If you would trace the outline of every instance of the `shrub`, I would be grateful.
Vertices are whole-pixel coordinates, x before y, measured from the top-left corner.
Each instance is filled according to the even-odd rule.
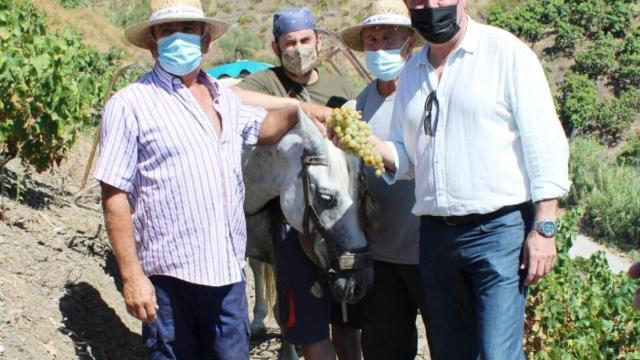
[[[614,75],[617,88],[621,90],[633,88],[640,88],[640,29],[636,29],[633,33],[628,36],[625,40],[621,50],[617,53],[618,65]]]
[[[593,127],[593,132],[597,134],[601,143],[609,145],[615,145],[619,143],[623,140],[623,135],[631,126],[637,116],[640,102],[640,93],[636,90],[629,90],[621,94],[619,98],[608,98],[599,102]]]
[[[79,35],[71,31],[58,34],[48,34],[41,16],[30,1],[0,0],[0,46],[3,50],[0,54],[0,148],[4,162],[18,156],[23,163],[34,167],[38,171],[43,171],[60,162],[73,144],[81,127],[91,124],[90,108],[100,108],[114,64],[119,60],[120,52],[101,54],[83,44]]]
[[[624,250],[637,249],[640,244],[640,171],[636,168],[627,166],[609,165],[604,168],[601,178],[592,194],[589,196],[586,219],[592,232],[605,242],[616,246]]]
[[[570,174],[573,185],[566,202],[571,205],[580,204],[585,207],[585,225],[591,232],[605,242],[625,250],[638,246],[637,242],[640,237],[640,169],[629,166],[622,166],[611,163],[606,147],[599,145],[595,139],[582,138],[572,141],[571,146]]]
[[[600,37],[590,44],[586,50],[579,52],[575,55],[575,64],[574,68],[576,72],[588,75],[592,79],[596,79],[601,76],[606,76],[616,68],[617,64],[615,56],[619,44],[616,42],[611,34],[601,34]]]
[[[84,0],[60,0],[61,4],[66,8],[77,8],[84,5]]]
[[[626,144],[618,156],[617,161],[619,165],[633,166],[640,167],[640,132],[628,139]]]
[[[569,205],[576,205],[587,202],[591,193],[595,190],[603,175],[604,168],[608,166],[608,155],[606,147],[599,144],[595,139],[589,138],[575,138],[570,145],[570,150],[569,173],[572,183],[571,189],[566,200]]]
[[[578,134],[586,132],[588,127],[594,120],[596,116],[597,96],[595,83],[586,76],[581,74],[569,73],[565,78],[558,97],[559,114],[563,122],[563,126],[568,134]]]
[[[640,312],[633,310],[632,301],[637,285],[623,274],[615,274],[610,271],[603,253],[597,253],[589,259],[580,258],[573,260],[569,258],[567,253],[577,233],[577,224],[582,216],[583,209],[577,208],[568,213],[559,220],[559,231],[556,237],[558,248],[558,263],[552,272],[529,289],[529,298],[526,314],[525,348],[529,359],[640,359]]]
[[[223,53],[222,60],[225,62],[234,61],[240,59],[247,59],[253,57],[256,51],[262,48],[264,45],[263,41],[258,34],[248,29],[241,27],[232,27],[229,31],[222,36],[216,43],[222,49]]]

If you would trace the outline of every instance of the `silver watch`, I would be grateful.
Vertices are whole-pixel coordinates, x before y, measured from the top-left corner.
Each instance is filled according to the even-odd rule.
[[[543,221],[539,221],[534,224],[534,229],[544,237],[547,238],[551,238],[555,236],[557,230],[557,226],[555,222],[550,220],[541,220]]]

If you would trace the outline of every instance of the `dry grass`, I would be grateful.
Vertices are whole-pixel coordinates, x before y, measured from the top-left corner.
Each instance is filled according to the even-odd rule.
[[[143,62],[148,59],[148,55],[143,51],[128,45],[123,35],[123,31],[109,23],[102,15],[97,13],[90,8],[67,9],[62,6],[58,0],[33,0],[33,2],[47,17],[47,23],[51,30],[61,30],[70,27],[80,33],[86,43],[92,46],[102,52],[108,51],[111,46],[115,46],[119,48],[126,49],[129,55],[129,61],[139,62]]]

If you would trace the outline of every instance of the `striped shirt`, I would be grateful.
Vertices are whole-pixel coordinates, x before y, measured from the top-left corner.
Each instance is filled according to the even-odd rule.
[[[153,70],[112,97],[105,107],[101,135],[101,153],[94,177],[98,180],[128,193],[135,230],[137,252],[143,269],[147,275],[167,275],[192,283],[210,286],[225,286],[242,280],[246,240],[246,224],[243,211],[244,189],[241,168],[241,150],[254,146],[257,142],[260,125],[267,113],[264,109],[242,105],[238,97],[228,88],[202,72],[197,79],[206,86],[212,95],[213,106],[221,118],[222,130],[218,136],[212,124],[188,89],[182,84],[181,79],[168,73],[157,65]]]

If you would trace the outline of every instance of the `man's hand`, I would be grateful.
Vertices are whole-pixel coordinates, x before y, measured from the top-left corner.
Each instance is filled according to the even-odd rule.
[[[313,120],[318,123],[325,124],[326,121],[330,116],[332,112],[332,109],[328,107],[308,102],[300,102],[299,104],[304,112]]]
[[[156,321],[156,313],[157,305],[155,292],[155,288],[149,279],[142,272],[129,278],[123,280],[123,295],[128,313],[138,319],[144,322],[152,322]]]
[[[639,279],[640,277],[640,262],[636,263],[630,267],[628,273],[630,278],[635,279]],[[634,305],[636,309],[640,309],[640,288],[638,288],[635,295],[634,300]]]
[[[554,268],[557,253],[555,239],[553,238],[545,238],[535,230],[532,230],[528,235],[524,246],[521,266],[521,270],[527,270],[527,276],[525,280],[525,285],[529,285],[534,283],[549,273]]]

